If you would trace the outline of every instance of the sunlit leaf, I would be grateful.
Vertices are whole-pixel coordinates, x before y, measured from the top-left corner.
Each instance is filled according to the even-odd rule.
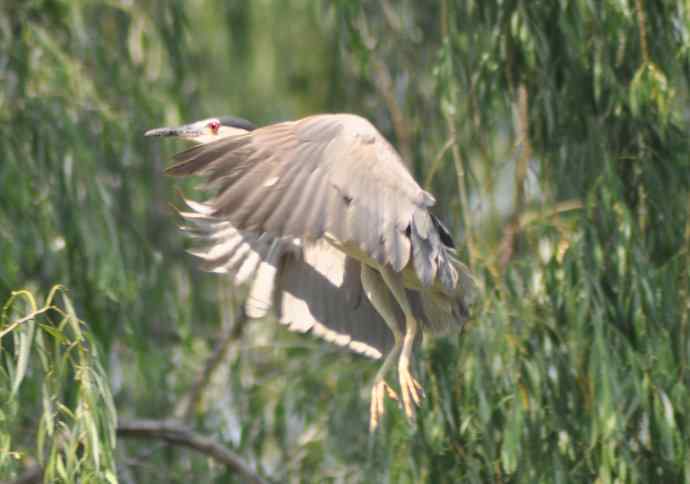
[[[35,325],[35,320],[31,320],[24,323],[18,333],[18,348],[16,368],[12,387],[11,397],[14,397],[19,388],[28,368],[30,352],[32,348]]]

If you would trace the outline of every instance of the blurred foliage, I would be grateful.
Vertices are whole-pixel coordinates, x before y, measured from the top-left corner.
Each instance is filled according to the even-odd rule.
[[[332,3],[291,0],[246,2],[213,0],[4,0],[0,5],[0,301],[12,300],[3,317],[0,449],[0,477],[16,478],[32,461],[61,462],[66,472],[108,472],[115,460],[120,482],[240,482],[230,472],[202,455],[156,443],[118,439],[112,458],[111,390],[119,417],[168,418],[175,415],[221,336],[230,329],[242,295],[221,278],[195,270],[168,204],[178,203],[173,184],[160,174],[177,148],[142,138],[145,129],[222,114],[238,114],[261,124],[322,111],[349,111],[364,114],[400,149],[418,179],[438,196],[437,214],[449,223],[485,289],[477,317],[461,336],[427,342],[419,352],[418,374],[428,393],[416,424],[410,427],[392,403],[377,435],[367,436],[369,386],[378,364],[263,321],[250,323],[213,376],[187,424],[239,453],[258,473],[279,482],[690,482],[690,372],[690,147],[688,143],[689,11],[687,2],[660,0],[519,2],[443,0],[439,2],[340,0]],[[3,332],[31,310],[17,306],[57,284],[69,287],[70,303],[45,302],[52,309]],[[86,366],[103,386],[66,385]],[[60,419],[64,432],[48,432],[47,414]],[[64,410],[42,408],[46,398]]]

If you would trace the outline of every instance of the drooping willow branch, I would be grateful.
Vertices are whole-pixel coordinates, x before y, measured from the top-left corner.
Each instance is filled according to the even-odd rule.
[[[189,392],[177,407],[175,411],[175,416],[178,417],[190,418],[194,413],[196,409],[203,397],[204,391],[210,382],[213,375],[220,365],[224,360],[232,342],[239,340],[248,321],[243,305],[231,324],[224,329],[214,350],[205,363],[204,367],[197,376]]]

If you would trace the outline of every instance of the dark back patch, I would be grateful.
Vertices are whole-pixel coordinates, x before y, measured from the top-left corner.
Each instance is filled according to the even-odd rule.
[[[218,119],[223,126],[237,128],[249,131],[252,131],[256,129],[256,126],[248,120],[242,118],[231,116],[223,116],[218,118]]]

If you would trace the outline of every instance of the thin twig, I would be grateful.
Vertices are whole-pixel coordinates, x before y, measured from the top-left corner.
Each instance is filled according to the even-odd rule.
[[[557,216],[565,212],[582,209],[583,205],[582,201],[575,199],[570,199],[555,204],[549,208],[537,211],[528,211],[521,214],[519,218],[519,222],[518,226],[521,231],[523,228],[537,220],[541,220]]]
[[[516,145],[522,148],[516,161],[515,170],[515,190],[513,215],[504,230],[504,236],[499,248],[499,268],[505,268],[515,252],[515,243],[520,227],[520,220],[525,204],[525,181],[527,174],[529,161],[532,155],[531,145],[529,139],[529,95],[525,83],[520,83],[517,90],[517,96],[513,103],[514,109],[515,128],[517,139]]]
[[[215,349],[198,375],[188,394],[181,400],[175,412],[175,417],[181,417],[190,418],[202,399],[204,391],[210,382],[214,373],[224,360],[232,342],[236,341],[241,338],[245,326],[248,320],[244,307],[242,306],[232,323],[226,326]]]
[[[690,280],[688,277],[688,271],[690,267],[690,217],[686,216],[686,222],[684,238],[684,256],[685,262],[683,266],[686,268],[681,274],[681,283],[679,300],[681,305],[686,305],[686,309],[681,311],[680,331],[681,337],[680,341],[684,345],[688,345],[690,340],[689,313],[687,306],[688,304],[688,296],[690,292]],[[679,381],[685,381],[685,376],[688,368],[688,364],[685,358],[681,359],[679,374],[680,378]],[[690,213],[690,196],[688,196],[688,202],[687,209],[689,215]],[[683,347],[684,352],[687,347]]]
[[[1,331],[0,332],[0,339],[7,334],[11,332],[18,326],[26,322],[33,320],[37,316],[55,308],[51,306],[48,307],[45,307],[33,312],[26,316],[14,321]]]
[[[395,8],[391,3],[390,0],[383,0],[381,3],[382,10],[385,19],[388,24],[396,33],[400,33],[403,23],[399,15],[396,13]]]
[[[532,156],[532,150],[529,135],[529,94],[525,84],[521,83],[518,87],[518,94],[514,105],[516,122],[517,142],[521,148],[520,155],[516,161],[515,182],[515,212],[519,218],[524,207],[525,201],[525,181],[528,170],[528,163]]]
[[[378,59],[374,59],[373,65],[375,72],[374,78],[376,87],[386,104],[391,117],[393,127],[398,143],[398,147],[405,163],[410,166],[412,162],[411,135],[411,129],[407,120],[395,97],[395,88],[389,71],[386,65]]]
[[[446,111],[446,120],[448,132],[448,138],[453,141],[451,148],[452,157],[456,171],[457,180],[460,202],[462,206],[461,211],[465,233],[465,239],[468,250],[469,265],[473,268],[476,258],[476,254],[472,232],[472,228],[469,211],[469,199],[466,186],[466,182],[465,163],[459,150],[455,115]],[[451,12],[449,10],[448,0],[444,0],[441,5],[441,20],[440,24],[443,41],[450,49],[451,44],[450,39],[451,30],[450,25]],[[450,101],[453,106],[458,106],[457,94],[455,85],[448,86]],[[451,78],[454,70],[452,60],[452,53],[448,53],[448,68]]]
[[[243,482],[254,484],[266,484],[268,483],[253,470],[235,453],[209,437],[199,434],[176,422],[172,421],[148,420],[133,420],[129,421],[122,421],[118,424],[117,433],[119,437],[128,438],[163,440],[169,444],[189,448],[206,455],[218,462],[223,464],[241,476]]]
[[[560,215],[561,213],[573,210],[581,209],[584,206],[580,200],[574,199],[560,202],[545,210],[520,212],[513,217],[511,221],[506,224],[503,229],[503,236],[499,245],[500,265],[502,269],[509,261],[513,254],[514,244],[515,238],[530,224],[538,220],[543,220]]]
[[[426,178],[424,182],[424,189],[430,189],[432,181],[436,172],[439,170],[440,164],[448,150],[451,149],[456,140],[453,139],[449,139],[439,151],[434,159],[431,164]]]
[[[33,296],[29,291],[25,290],[13,291],[9,299],[3,309],[3,313],[8,310],[15,300],[23,295],[31,307],[32,311],[31,313],[11,323],[0,331],[0,339],[20,325],[33,319],[37,316],[51,310],[51,309],[61,313],[62,311],[57,307],[52,304],[54,298],[56,293],[61,290],[64,291],[64,286],[57,284],[52,287],[43,307],[38,309]]]
[[[635,4],[636,6],[636,13],[638,18],[638,22],[640,33],[640,46],[642,53],[643,61],[646,65],[650,63],[650,57],[647,39],[646,18],[643,4],[642,0],[636,0]]]

